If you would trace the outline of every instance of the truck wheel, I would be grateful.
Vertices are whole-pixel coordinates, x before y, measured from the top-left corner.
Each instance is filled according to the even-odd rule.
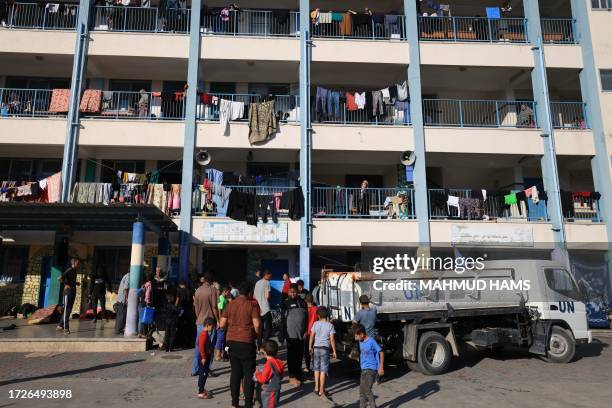
[[[437,332],[430,331],[422,334],[419,340],[417,352],[419,371],[426,375],[437,375],[446,372],[450,364],[452,354],[451,351],[450,346],[444,336]]]
[[[553,326],[552,328],[547,350],[547,361],[554,363],[568,363],[573,359],[575,352],[575,341],[573,335],[569,331],[558,326]]]
[[[418,363],[416,362],[411,361],[407,360],[406,363],[408,367],[411,371],[418,372],[420,372],[420,368]]]

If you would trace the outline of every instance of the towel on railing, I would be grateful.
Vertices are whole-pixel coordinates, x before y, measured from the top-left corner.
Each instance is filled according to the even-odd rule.
[[[70,89],[53,89],[52,94],[51,101],[49,107],[49,112],[56,113],[66,113],[68,112],[70,93]]]
[[[278,124],[275,112],[275,100],[258,103],[251,103],[249,106],[249,142],[252,144],[266,141],[266,140],[278,131]]]
[[[100,90],[86,89],[83,94],[80,105],[80,111],[86,113],[95,113],[100,112],[101,106],[102,91]]]

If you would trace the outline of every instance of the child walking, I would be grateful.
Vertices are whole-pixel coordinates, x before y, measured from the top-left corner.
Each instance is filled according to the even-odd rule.
[[[258,387],[260,392],[261,407],[270,408],[274,408],[279,406],[280,398],[281,383],[283,377],[284,363],[276,358],[278,351],[278,343],[273,340],[268,340],[263,344],[263,349],[266,360],[262,370],[255,371],[255,380],[260,387]]]
[[[358,324],[355,331],[355,340],[359,342],[360,350],[360,364],[361,368],[360,385],[360,408],[365,408],[369,406],[371,408],[376,408],[374,396],[372,389],[377,373],[381,378],[384,374],[384,354],[381,348],[373,338],[369,337],[363,325]]]
[[[211,361],[213,357],[213,352],[216,334],[215,330],[217,323],[215,318],[209,317],[204,320],[204,327],[198,339],[197,347],[198,347],[201,359],[198,363],[199,368],[198,385],[198,398],[203,399],[208,399],[212,398],[212,394],[205,389],[205,384],[209,374]]]
[[[319,319],[317,313],[318,307],[314,303],[314,299],[312,294],[308,293],[305,297],[307,308],[307,331],[306,336],[304,339],[305,346],[304,355],[305,371],[310,378],[311,374],[311,365],[312,356],[310,350],[310,339],[312,327],[314,323]]]
[[[215,361],[225,360],[225,334],[225,329],[221,328],[217,328],[217,333],[215,347]],[[221,316],[229,303],[231,299],[231,296],[229,287],[224,287],[221,293],[218,298],[218,305],[219,315]]]
[[[322,400],[330,401],[325,391],[325,381],[328,374],[330,362],[330,349],[332,358],[336,358],[335,331],[334,327],[329,321],[328,311],[324,306],[317,309],[319,320],[314,323],[311,330],[309,345],[313,360],[313,365],[315,384],[314,392],[318,394]]]

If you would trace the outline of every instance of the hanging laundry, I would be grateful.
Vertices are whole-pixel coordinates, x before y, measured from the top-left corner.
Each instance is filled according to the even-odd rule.
[[[225,135],[230,120],[236,120],[241,119],[244,115],[244,102],[237,102],[224,99],[221,99],[219,106],[219,119],[221,130]]]
[[[283,193],[281,199],[280,204],[280,208],[288,210],[290,219],[295,220],[301,219],[304,215],[304,198],[302,189],[303,188],[299,187]]]
[[[320,12],[319,15],[319,23],[322,24],[331,24],[332,22],[332,12]]]
[[[402,83],[398,84],[396,84],[397,90],[397,100],[401,101],[405,101],[408,97],[408,90],[407,81],[403,81]]]
[[[49,108],[49,112],[54,113],[67,113],[69,109],[70,89],[53,89],[50,103]]]
[[[366,105],[366,92],[356,92],[355,95],[355,102],[359,110],[360,109],[364,109]]]
[[[59,172],[47,178],[46,186],[47,194],[47,201],[50,203],[54,203],[60,201],[61,189],[61,172]]]
[[[457,196],[453,196],[449,195],[447,199],[448,215],[453,214],[451,211],[451,207],[455,207],[457,216],[460,216],[459,197]]]
[[[267,140],[278,131],[278,123],[275,111],[275,100],[258,103],[251,103],[249,106],[249,141],[251,144],[263,142]]]
[[[86,89],[83,93],[81,100],[80,107],[80,112],[89,113],[96,113],[100,112],[101,108],[102,90]]]
[[[357,106],[355,95],[349,92],[348,91],[345,95],[346,99],[346,107],[347,111],[355,111],[359,109],[358,104]]]
[[[342,23],[340,26],[340,34],[344,36],[349,36],[353,35],[353,14],[350,12],[345,12],[343,18]]]

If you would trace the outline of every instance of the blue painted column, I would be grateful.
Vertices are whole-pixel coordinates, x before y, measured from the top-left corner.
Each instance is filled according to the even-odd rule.
[[[80,127],[80,120],[79,111],[81,95],[84,85],[84,76],[87,64],[87,53],[89,38],[89,19],[91,8],[93,2],[86,0],[80,0],[79,11],[76,29],[76,42],[73,63],[70,91],[69,109],[67,116],[67,129],[64,147],[61,178],[62,184],[60,201],[64,203],[69,201],[72,189],[72,185],[76,176],[76,170],[78,162],[78,142]]]
[[[414,141],[414,152],[416,156],[414,167],[415,210],[418,223],[419,248],[428,248],[431,243],[429,224],[428,197],[426,174],[426,155],[424,122],[423,117],[420,66],[420,56],[416,0],[404,0],[404,8],[406,32],[409,45],[409,54],[408,79],[410,103],[410,110]]]
[[[548,196],[547,207],[554,237],[554,247],[565,248],[565,233],[563,225],[563,216],[561,204],[557,161],[550,105],[550,98],[548,88],[545,59],[540,21],[539,4],[538,0],[532,0],[524,3],[524,7],[527,20],[528,37],[533,50],[534,64],[532,72],[532,82],[535,104],[535,112],[538,124],[541,129],[544,152],[541,162],[541,166],[544,186]]]
[[[142,222],[138,221],[133,224],[132,246],[131,250],[130,273],[130,279],[128,297],[128,304],[124,334],[126,338],[138,335],[138,296],[137,292],[140,286],[141,278],[144,262],[144,246],[145,228]]]
[[[606,136],[598,81],[599,73],[595,59],[593,47],[589,14],[590,0],[571,0],[572,12],[573,16],[576,21],[574,33],[581,47],[582,52],[583,68],[580,73],[580,82],[583,101],[586,102],[586,118],[592,131],[595,150],[595,156],[591,159],[594,187],[601,195],[599,206],[601,218],[606,224],[606,228],[608,239],[608,247],[606,255],[611,286],[612,284],[612,172],[611,163],[606,142]]]
[[[192,0],[191,5],[190,32],[189,38],[188,85],[186,98],[184,143],[183,152],[180,220],[179,231],[180,240],[179,263],[179,278],[189,282],[189,272],[190,250],[192,234],[192,186],[194,181],[193,177],[194,155],[197,128],[196,123],[196,117],[198,74],[200,55],[200,12],[203,0]]]
[[[300,278],[304,281],[306,287],[310,289],[310,251],[312,240],[311,182],[311,141],[312,133],[310,117],[310,64],[311,56],[310,21],[309,0],[300,0],[300,14],[299,18],[300,36],[300,64],[299,71],[301,140],[300,157],[300,182],[304,195],[304,205],[305,215],[301,220],[300,226],[301,230],[299,265]]]

